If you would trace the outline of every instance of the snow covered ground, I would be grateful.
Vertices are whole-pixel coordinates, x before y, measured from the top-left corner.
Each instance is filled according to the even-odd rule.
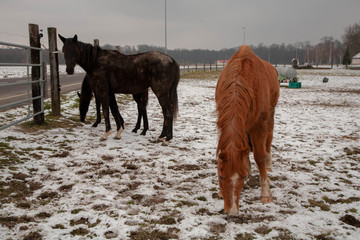
[[[27,67],[0,67],[0,79],[17,78],[26,77],[27,75]],[[59,74],[66,74],[66,65],[59,65]],[[75,72],[77,73],[81,73],[85,71],[78,65],[75,67]],[[47,73],[49,76],[50,72],[50,68],[48,64],[47,69]],[[31,74],[31,68],[29,68],[29,74]]]
[[[270,175],[274,203],[263,205],[259,199],[260,194],[258,172],[252,160],[253,173],[249,178],[240,198],[240,214],[229,218],[223,211],[223,201],[219,199],[215,153],[217,144],[217,138],[214,93],[217,79],[181,79],[178,89],[179,99],[179,115],[174,127],[174,138],[166,148],[148,141],[160,135],[163,118],[155,96],[151,92],[148,108],[150,129],[146,137],[131,132],[136,122],[137,111],[135,102],[129,97],[118,95],[120,111],[126,122],[125,129],[120,140],[110,138],[104,142],[98,141],[105,128],[103,123],[96,128],[90,127],[95,115],[93,101],[88,116],[93,118],[85,124],[80,124],[76,92],[62,96],[62,118],[47,117],[48,124],[40,129],[29,124],[16,126],[0,131],[0,239],[98,239],[360,239],[360,72],[342,69],[328,70],[298,70],[298,76],[303,85],[299,90],[282,87],[276,114],[273,147],[273,171]],[[21,108],[0,113],[0,124],[14,118],[27,110]],[[329,78],[329,83],[321,83],[324,76]],[[111,123],[115,130],[115,123],[112,118]]]

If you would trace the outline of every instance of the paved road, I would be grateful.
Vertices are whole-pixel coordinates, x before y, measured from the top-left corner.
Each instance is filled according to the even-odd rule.
[[[0,106],[27,99],[27,85],[17,85],[13,86],[5,87],[0,87]],[[61,90],[60,94],[64,94],[73,91],[79,91],[81,88],[81,84],[84,77],[85,73],[70,75],[63,74],[59,76],[60,80]],[[0,85],[6,83],[13,83],[22,81],[26,81],[26,78],[12,78],[8,79],[0,79]],[[47,83],[48,92],[47,96],[49,97],[51,96],[50,83],[49,77],[48,76]],[[31,90],[30,93],[31,95]]]

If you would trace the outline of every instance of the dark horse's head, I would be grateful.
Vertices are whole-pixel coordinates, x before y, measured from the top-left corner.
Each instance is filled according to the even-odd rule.
[[[64,54],[66,65],[66,70],[67,74],[71,74],[70,75],[74,73],[74,69],[76,64],[77,63],[80,56],[79,55],[79,51],[76,50],[78,42],[77,35],[76,35],[72,38],[65,38],[59,34],[59,37],[63,43],[64,44],[62,50]]]

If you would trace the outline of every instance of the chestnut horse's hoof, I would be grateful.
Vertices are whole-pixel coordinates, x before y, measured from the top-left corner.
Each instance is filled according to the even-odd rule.
[[[268,197],[264,196],[260,196],[262,197],[260,199],[263,204],[265,204],[273,202],[272,196],[266,196]]]

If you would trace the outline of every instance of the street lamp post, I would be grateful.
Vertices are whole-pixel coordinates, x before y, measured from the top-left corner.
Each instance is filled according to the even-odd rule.
[[[167,52],[167,8],[166,3],[167,1],[165,0],[165,55]]]
[[[246,27],[242,27],[243,31],[243,45],[245,45],[245,33]]]

